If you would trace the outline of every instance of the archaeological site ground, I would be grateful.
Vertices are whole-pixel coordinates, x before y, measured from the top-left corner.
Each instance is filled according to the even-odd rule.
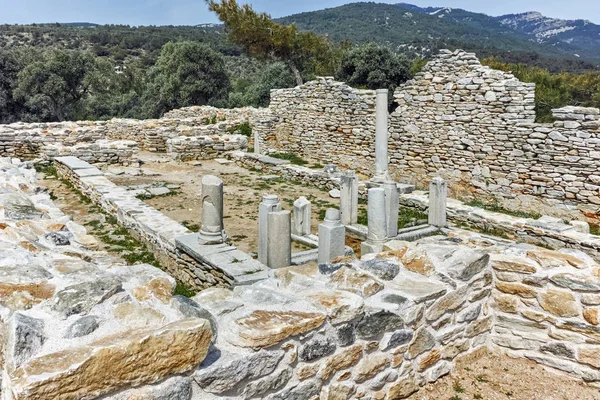
[[[272,90],[269,108],[219,109],[207,106],[173,110],[157,120],[123,120],[0,125],[0,400],[199,400],[208,399],[335,400],[600,399],[600,109],[571,106],[553,110],[555,123],[535,123],[535,87],[507,73],[483,67],[473,53],[442,51],[396,93],[356,89],[325,76],[295,88]]]

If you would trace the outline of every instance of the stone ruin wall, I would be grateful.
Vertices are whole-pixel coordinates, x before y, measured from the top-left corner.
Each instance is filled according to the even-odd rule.
[[[554,110],[556,122],[551,124],[535,124],[535,84],[521,82],[512,75],[482,66],[473,53],[442,51],[439,56],[430,62],[411,80],[396,90],[394,97],[397,107],[390,117],[390,137],[389,146],[390,170],[398,181],[425,187],[430,178],[439,173],[450,182],[451,194],[458,198],[473,196],[488,201],[496,201],[506,208],[559,216],[583,214],[595,220],[600,200],[600,144],[599,140],[600,110],[592,108],[570,107]],[[374,92],[357,90],[328,78],[322,78],[298,87],[272,91],[271,117],[256,121],[255,127],[264,142],[264,149],[279,152],[292,152],[321,163],[330,163],[368,175],[373,173],[375,117]]]
[[[264,109],[245,108],[230,110],[221,110],[210,106],[185,108],[167,113],[163,118],[154,120],[114,119],[107,121],[89,121],[42,123],[17,123],[6,125],[0,125],[0,156],[15,157],[28,160],[39,157],[52,158],[63,156],[74,156],[92,163],[117,164],[128,165],[137,162],[137,151],[165,152],[173,158],[179,160],[209,159],[222,156],[229,150],[245,150],[248,146],[249,138],[240,134],[237,129],[240,125],[266,113]],[[212,123],[214,115],[217,123]]]
[[[312,81],[296,88],[272,90],[270,107],[271,117],[258,120],[254,127],[258,132],[266,148],[281,152],[292,153],[322,163],[330,163],[364,172],[369,171],[374,162],[375,90],[358,90],[327,77]]]

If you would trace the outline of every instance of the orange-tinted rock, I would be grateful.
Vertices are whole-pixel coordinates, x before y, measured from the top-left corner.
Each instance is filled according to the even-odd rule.
[[[529,259],[522,257],[513,256],[504,254],[492,254],[490,258],[492,267],[496,270],[523,273],[535,273],[537,270],[537,264],[533,261]]]
[[[210,327],[207,321],[199,319],[187,319],[167,325],[157,330],[151,329],[136,330],[105,338],[91,344],[39,357],[13,371],[9,371],[6,385],[12,393],[15,400],[84,400],[93,399],[121,388],[155,383],[168,376],[184,373],[198,365],[206,356],[211,339]]]
[[[361,345],[355,345],[329,358],[322,369],[320,374],[323,380],[327,380],[334,374],[338,371],[340,371],[350,367],[356,364],[360,359],[362,355],[363,349]]]
[[[420,372],[428,368],[433,365],[438,361],[441,359],[441,354],[439,350],[433,350],[422,357],[419,362],[419,372]]]
[[[0,282],[0,305],[3,305],[13,310],[29,308],[34,304],[38,304],[45,300],[52,298],[55,292],[56,287],[46,281],[38,283],[29,283],[13,284]]]
[[[292,311],[278,311],[256,310],[249,315],[234,321],[238,328],[238,337],[235,344],[245,347],[260,348],[271,346],[291,336],[298,335],[312,330],[322,325],[325,319],[325,315],[321,313]]]
[[[572,293],[565,291],[551,289],[541,294],[539,300],[541,307],[545,310],[560,317],[574,317],[579,315],[579,310],[575,299]]]
[[[517,295],[524,298],[535,298],[537,294],[533,288],[517,283],[512,283],[497,281],[495,285],[498,290],[505,293]]]
[[[518,308],[519,302],[518,298],[513,296],[499,293],[494,293],[493,297],[495,306],[500,310],[504,312],[511,313],[516,313]]]
[[[597,325],[599,324],[599,320],[598,309],[597,309],[588,308],[584,309],[583,314],[584,317],[587,322],[593,325]]]
[[[356,271],[346,267],[343,267],[330,276],[330,282],[339,289],[349,291],[364,296],[371,296],[384,289],[384,285],[380,281],[365,273]]]
[[[384,369],[389,365],[390,360],[387,354],[380,353],[378,354],[372,354],[367,356],[362,359],[354,369],[355,381],[359,383],[363,382],[373,377]]]
[[[404,399],[408,397],[419,390],[419,387],[415,381],[415,379],[412,375],[398,382],[393,384],[390,388],[388,392],[388,400],[399,400]]]

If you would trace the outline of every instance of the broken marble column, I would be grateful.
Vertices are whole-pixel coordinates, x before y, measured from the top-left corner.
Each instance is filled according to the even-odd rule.
[[[429,200],[428,221],[429,225],[440,227],[445,227],[447,223],[446,215],[447,197],[447,183],[440,177],[436,177],[430,182],[429,193]]]
[[[385,192],[385,204],[386,220],[387,238],[395,238],[398,234],[399,201],[399,196],[397,187],[396,182],[392,181],[387,181],[383,183],[383,188]]]
[[[376,130],[375,145],[376,149],[375,153],[376,157],[376,165],[375,174],[372,180],[375,182],[382,182],[391,180],[388,170],[389,161],[388,150],[388,89],[378,89],[376,92]]]
[[[357,224],[358,214],[358,178],[354,171],[346,171],[341,175],[340,200],[341,223],[345,225]]]
[[[254,153],[259,154],[260,154],[260,136],[257,130],[254,133]]]
[[[266,265],[267,263],[267,253],[268,231],[268,214],[271,212],[281,211],[281,204],[277,195],[267,194],[269,195],[264,195],[259,207],[259,214],[258,219],[259,223],[258,250],[258,261]]]
[[[277,211],[268,213],[268,226],[267,249],[267,261],[266,265],[274,269],[287,267],[291,265],[291,215],[290,211]]]
[[[205,245],[214,244],[221,244],[227,240],[227,236],[224,229],[223,218],[223,184],[222,180],[215,176],[207,175],[202,178],[202,224],[198,239],[201,244]]]
[[[334,258],[342,256],[345,254],[345,226],[341,223],[340,211],[335,209],[327,209],[324,222],[319,225],[318,234],[319,241],[318,248],[318,264],[325,264],[331,262]]]
[[[361,244],[361,251],[363,255],[373,253],[378,253],[382,251],[387,235],[386,205],[385,192],[384,188],[372,188],[368,190],[368,233],[367,240]]]
[[[293,210],[294,218],[292,229],[292,234],[300,236],[306,236],[311,234],[311,202],[305,198],[307,197],[302,196],[295,201]]]

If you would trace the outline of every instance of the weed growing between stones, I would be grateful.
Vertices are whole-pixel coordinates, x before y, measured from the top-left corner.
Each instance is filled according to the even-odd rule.
[[[268,155],[274,158],[290,161],[293,165],[304,166],[305,166],[310,163],[295,154],[289,153],[274,153]]]
[[[537,219],[541,217],[541,214],[524,212],[520,211],[513,211],[502,207],[496,203],[486,203],[479,200],[472,200],[463,204],[473,207],[481,208],[488,211],[500,213],[520,218],[524,218]]]
[[[194,223],[191,221],[186,220],[181,222],[181,224],[191,231],[193,232],[197,232],[200,230],[200,226],[199,225]]]
[[[398,225],[399,229],[406,227],[418,225],[420,222],[427,223],[428,215],[420,210],[415,208],[403,207],[399,207],[399,214]]]
[[[145,200],[149,200],[158,197],[163,197],[176,196],[180,193],[174,190],[171,190],[169,193],[157,195],[153,195],[149,193],[142,193],[135,196],[138,199],[143,201]]]
[[[227,132],[231,134],[239,134],[243,135],[247,137],[251,137],[253,132],[252,127],[249,122],[244,122],[244,123],[237,125],[231,127],[227,129]]]
[[[598,236],[600,236],[600,226],[594,225],[590,225],[590,234]]]

